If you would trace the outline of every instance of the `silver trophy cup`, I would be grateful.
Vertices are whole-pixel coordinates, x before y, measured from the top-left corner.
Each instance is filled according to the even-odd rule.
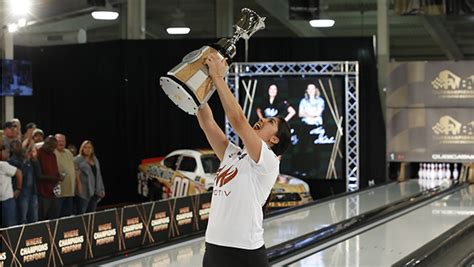
[[[204,63],[209,54],[217,52],[221,58],[227,58],[227,71],[228,69],[230,60],[236,55],[236,49],[235,45],[240,38],[249,39],[253,34],[259,30],[264,29],[265,25],[264,21],[266,17],[261,17],[253,11],[247,8],[242,8],[240,18],[234,26],[235,32],[231,38],[223,38],[214,44],[204,46],[197,50],[191,52],[184,57],[181,62],[167,73],[167,75],[160,77],[160,85],[169,98],[179,107],[186,112],[193,115],[196,114],[200,106],[205,104],[215,91],[212,81],[208,74],[208,68]]]

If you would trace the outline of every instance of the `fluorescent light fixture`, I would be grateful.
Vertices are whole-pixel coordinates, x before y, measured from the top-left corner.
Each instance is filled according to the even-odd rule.
[[[175,12],[170,15],[173,19],[171,24],[166,30],[168,34],[173,35],[182,35],[187,34],[190,32],[190,28],[185,25],[184,20],[185,14],[178,8],[176,8]]]
[[[10,4],[13,15],[25,15],[30,11],[31,1],[29,0],[10,0]]]
[[[91,14],[94,19],[99,20],[115,20],[119,17],[119,13],[115,11],[107,10],[109,11],[103,10],[96,10],[98,11],[93,11]]]
[[[8,31],[11,33],[13,33],[17,31],[18,29],[18,25],[15,23],[11,23],[13,24],[8,24]]]
[[[317,19],[309,21],[309,24],[313,27],[332,27],[335,23],[335,21],[331,19]]]
[[[183,27],[168,27],[166,30],[168,34],[173,35],[181,35],[188,34],[190,32],[190,28],[185,26],[181,26]]]
[[[22,18],[23,19],[19,19],[17,25],[18,23],[18,27],[20,28],[26,26],[27,22],[26,19]]]

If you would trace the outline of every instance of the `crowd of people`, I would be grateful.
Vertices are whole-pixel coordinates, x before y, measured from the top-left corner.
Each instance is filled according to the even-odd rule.
[[[67,216],[95,211],[98,203],[106,195],[99,162],[94,152],[94,146],[90,140],[83,141],[78,151],[73,144],[67,145],[66,135],[59,133],[52,135],[47,135],[33,123],[28,123],[23,134],[20,120],[14,119],[3,124],[3,130],[0,134],[0,199],[2,211],[1,228],[6,227]]]

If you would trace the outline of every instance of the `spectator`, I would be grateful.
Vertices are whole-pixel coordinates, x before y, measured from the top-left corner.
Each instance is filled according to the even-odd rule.
[[[17,224],[16,206],[15,199],[19,197],[21,193],[22,183],[22,174],[20,170],[6,162],[1,153],[4,149],[3,144],[3,140],[0,140],[0,160],[0,193],[1,213],[2,217],[1,222],[1,227],[8,227]],[[17,190],[13,191],[12,176],[16,176],[16,189]]]
[[[18,208],[18,223],[21,224],[30,223],[38,221],[38,202],[36,182],[40,174],[39,165],[37,158],[37,151],[33,148],[32,152],[25,153],[21,143],[18,139],[11,142],[11,149],[12,155],[9,161],[9,163],[21,171],[23,175],[23,180],[20,197],[15,201]]]
[[[74,157],[76,157],[78,153],[77,152],[77,147],[73,144],[69,144],[67,147],[68,150],[72,153]]]
[[[33,131],[32,136],[33,140],[35,144],[35,146],[38,150],[43,144],[44,137],[44,133],[41,129],[37,128]]]
[[[23,137],[22,145],[24,149],[28,150],[26,151],[31,151],[34,145],[33,134],[36,128],[36,124],[31,122],[26,125],[26,131]]]
[[[16,127],[14,123],[10,121],[7,121],[3,126],[3,143],[4,155],[2,156],[6,157],[6,161],[9,158],[10,154],[10,145],[11,141],[15,140],[15,129]]]
[[[10,121],[14,124],[14,139],[20,140],[21,142],[22,136],[21,121],[19,119],[15,118]]]
[[[41,169],[41,174],[37,184],[39,196],[38,198],[39,202],[39,219],[42,220],[59,218],[60,210],[59,202],[55,195],[54,190],[56,186],[63,178],[59,173],[57,160],[54,151],[57,146],[57,140],[52,136],[48,136],[45,140],[43,146],[38,149],[38,158]]]
[[[57,141],[57,147],[54,152],[58,163],[59,172],[64,174],[64,180],[60,183],[61,187],[61,193],[59,199],[61,207],[60,217],[73,215],[73,207],[75,192],[76,188],[79,193],[81,191],[79,173],[75,168],[74,157],[72,153],[69,150],[65,149],[66,143],[66,139],[65,135],[61,134],[56,134],[55,137]]]
[[[80,172],[80,178],[82,186],[82,192],[78,193],[78,197],[76,198],[77,212],[78,214],[82,214],[86,212],[95,212],[98,203],[105,195],[105,191],[102,177],[99,162],[94,152],[94,148],[92,142],[87,140],[82,143],[79,150],[79,154],[74,160]]]

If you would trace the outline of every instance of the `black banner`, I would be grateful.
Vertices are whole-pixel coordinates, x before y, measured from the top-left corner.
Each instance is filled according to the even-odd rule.
[[[205,230],[209,216],[211,193],[197,195],[161,201],[145,203],[126,207],[72,217],[68,217],[53,221],[30,224],[0,230],[1,243],[0,254],[0,266],[59,266],[77,264],[82,264],[92,259],[96,260],[145,245],[166,243],[172,239],[185,236]]]
[[[17,227],[2,231],[1,235],[2,241],[2,250],[0,255],[3,260],[3,266],[37,266],[41,267],[46,266],[53,266],[57,264],[56,259],[53,254],[53,250],[57,251],[57,248],[52,240],[54,240],[56,221],[52,221]]]
[[[180,237],[188,235],[193,232],[193,223],[194,217],[193,208],[192,204],[191,197],[184,197],[180,198],[171,199],[168,203],[171,214],[173,214],[171,222],[171,227],[170,231],[171,237]]]
[[[198,204],[197,209],[197,211],[195,215],[195,220],[197,223],[197,229],[195,230],[205,230],[207,227],[209,217],[211,201],[212,193],[207,193],[203,194],[197,195],[195,197]]]
[[[90,249],[88,239],[88,232],[87,225],[83,219],[85,217],[70,217],[58,221],[56,227],[55,242],[56,262],[60,265],[67,265],[79,262],[84,262],[87,258],[87,249]]]
[[[120,220],[121,224],[121,239],[124,250],[135,248],[141,246],[145,244],[145,237],[147,229],[146,222],[144,215],[145,213],[142,205],[133,206],[125,207],[121,209],[121,215]]]
[[[83,216],[82,218],[85,223],[90,234],[88,240],[90,247],[87,251],[89,256],[87,258],[99,258],[107,255],[111,255],[120,251],[123,250],[120,237],[119,214],[118,210],[115,209],[111,210],[94,213],[88,216]]]
[[[166,200],[164,201],[154,202],[149,205],[144,205],[145,210],[147,214],[150,214],[148,218],[148,227],[151,234],[152,242],[155,243],[161,243],[166,242],[170,239],[171,229],[171,222],[173,215],[170,210],[169,205],[170,200]]]

